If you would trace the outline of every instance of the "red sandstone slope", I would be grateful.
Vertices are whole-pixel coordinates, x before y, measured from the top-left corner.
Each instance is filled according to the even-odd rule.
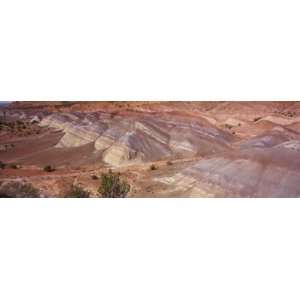
[[[15,131],[8,133],[2,130],[0,145],[5,151],[0,150],[1,160],[7,163],[17,162],[23,167],[19,170],[0,170],[0,178],[5,179],[16,176],[25,180],[32,180],[46,190],[49,195],[54,195],[45,183],[50,180],[60,182],[63,176],[71,176],[88,184],[93,192],[93,184],[88,179],[91,173],[84,173],[87,169],[93,172],[101,172],[102,168],[113,168],[125,173],[130,178],[136,178],[132,181],[136,194],[131,195],[152,196],[153,188],[156,196],[218,196],[279,197],[300,196],[300,159],[300,102],[165,102],[161,101],[151,102],[83,102],[45,101],[47,102],[21,102],[13,103],[8,107],[6,117],[14,122],[21,120],[30,122],[36,117],[43,130],[38,134]],[[58,171],[40,176],[43,166],[49,163],[57,165]],[[160,170],[148,171],[150,163],[158,165]],[[39,171],[39,176],[26,176],[27,169],[29,174]],[[6,149],[5,145],[15,145]],[[147,194],[148,189],[152,194]]]
[[[300,105],[298,102],[288,101],[201,101],[122,101],[45,101],[18,101],[10,104],[9,109],[42,109],[54,111],[83,112],[89,112],[101,110],[112,110],[116,111],[125,109],[134,110],[167,111],[174,110],[195,111],[208,112],[216,114],[234,114],[271,113],[277,113],[290,110],[295,111],[299,113],[300,109]]]

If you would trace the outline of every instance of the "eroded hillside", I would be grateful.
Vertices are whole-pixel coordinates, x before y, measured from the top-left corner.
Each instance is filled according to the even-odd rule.
[[[84,186],[92,195],[96,196],[99,183],[95,178],[109,169],[119,172],[132,185],[130,197],[298,197],[300,193],[300,102],[294,102],[118,102],[84,102],[48,101],[46,102],[17,102],[0,109],[1,126],[0,131],[0,161],[6,166],[0,170],[0,179],[2,187],[8,182],[15,181],[29,182],[39,190],[42,196],[62,197],[66,189],[74,183]],[[55,168],[54,172],[43,171],[48,164]]]

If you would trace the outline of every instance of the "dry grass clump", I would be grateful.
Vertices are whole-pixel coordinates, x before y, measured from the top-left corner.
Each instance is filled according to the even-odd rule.
[[[67,192],[64,197],[67,198],[88,198],[90,197],[90,193],[82,188],[81,186],[75,185],[71,185],[70,189]]]
[[[31,183],[27,183],[16,181],[13,182],[3,183],[0,186],[0,197],[3,198],[36,198],[40,197],[40,193],[39,192]]]

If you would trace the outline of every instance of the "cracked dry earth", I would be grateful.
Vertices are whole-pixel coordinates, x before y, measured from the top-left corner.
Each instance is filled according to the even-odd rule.
[[[0,170],[0,181],[2,185],[12,181],[30,182],[35,187],[39,189],[43,197],[62,197],[72,184],[80,184],[95,197],[100,183],[91,177],[112,170],[120,173],[131,185],[130,197],[299,197],[300,190],[300,102],[158,102],[44,102],[16,102],[0,107],[1,128],[0,133],[0,160],[8,166]],[[56,171],[48,173],[43,170],[45,165],[55,166]],[[8,167],[14,163],[18,168]]]

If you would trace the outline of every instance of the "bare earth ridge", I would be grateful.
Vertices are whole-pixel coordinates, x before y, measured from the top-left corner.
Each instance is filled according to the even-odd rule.
[[[0,187],[12,181],[29,182],[40,190],[43,197],[62,197],[71,184],[83,185],[93,196],[97,196],[98,181],[91,177],[111,169],[119,172],[131,185],[130,197],[299,197],[300,190],[300,102],[291,101],[279,102],[175,102],[146,101],[103,102],[31,101],[33,102],[14,102],[0,107],[0,161],[8,166],[0,170]],[[56,171],[48,173],[43,170],[45,165],[55,166]],[[149,167],[154,164],[155,170]]]

